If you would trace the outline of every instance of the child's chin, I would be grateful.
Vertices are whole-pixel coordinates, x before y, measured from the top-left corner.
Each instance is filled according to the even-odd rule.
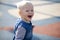
[[[30,21],[31,21],[31,19],[27,19]]]

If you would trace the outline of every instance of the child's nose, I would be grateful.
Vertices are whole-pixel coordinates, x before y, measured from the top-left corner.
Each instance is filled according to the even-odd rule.
[[[29,14],[32,14],[34,12],[30,11],[29,10]]]

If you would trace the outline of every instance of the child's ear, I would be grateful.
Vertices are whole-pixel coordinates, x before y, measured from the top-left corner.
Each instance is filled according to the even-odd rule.
[[[21,14],[20,10],[18,9],[19,16]]]

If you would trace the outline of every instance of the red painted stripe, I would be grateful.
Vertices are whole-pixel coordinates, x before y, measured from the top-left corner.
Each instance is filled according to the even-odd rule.
[[[60,22],[56,22],[56,23],[46,25],[40,26],[35,26],[33,30],[34,33],[40,34],[44,34],[50,36],[52,36],[60,38]]]

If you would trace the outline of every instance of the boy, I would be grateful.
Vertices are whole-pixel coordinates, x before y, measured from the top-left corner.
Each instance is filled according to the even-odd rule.
[[[14,31],[15,35],[13,39],[14,40],[31,40],[32,38],[32,33],[33,27],[31,21],[31,20],[34,14],[33,6],[31,2],[27,1],[22,1],[18,3],[17,2],[17,6],[19,14],[21,17],[22,18],[19,18],[15,26],[16,27]]]

